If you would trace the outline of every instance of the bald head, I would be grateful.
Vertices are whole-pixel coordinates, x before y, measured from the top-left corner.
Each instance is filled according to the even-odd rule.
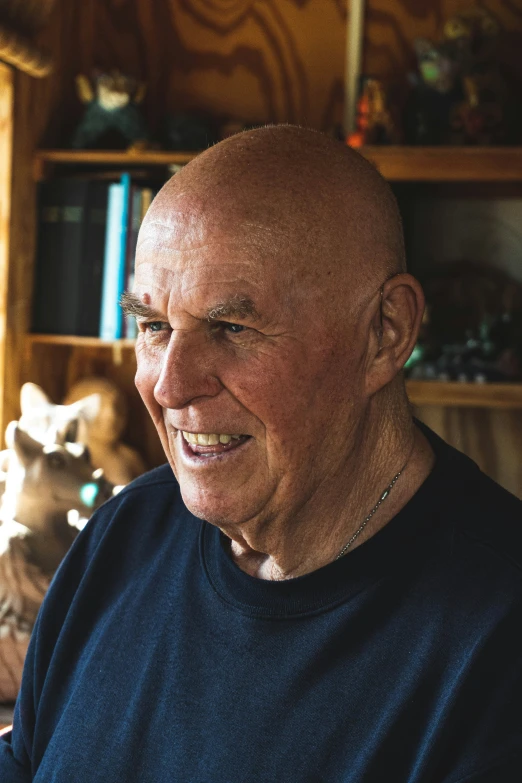
[[[175,213],[183,212],[186,220],[201,220],[202,215],[225,230],[251,230],[252,242],[264,242],[285,259],[285,263],[328,271],[329,283],[353,290],[355,280],[362,289],[374,287],[393,275],[406,269],[401,221],[395,198],[388,185],[372,165],[351,149],[317,132],[291,126],[274,126],[241,133],[213,147],[201,154],[163,187],[148,214],[147,220],[169,222]]]

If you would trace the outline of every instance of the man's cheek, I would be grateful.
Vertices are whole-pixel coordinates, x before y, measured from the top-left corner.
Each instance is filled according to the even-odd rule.
[[[159,374],[153,363],[145,356],[141,356],[137,355],[137,368],[135,376],[135,385],[139,393],[147,407],[154,402],[154,390]]]

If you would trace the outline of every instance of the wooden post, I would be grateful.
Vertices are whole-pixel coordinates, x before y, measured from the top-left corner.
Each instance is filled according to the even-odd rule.
[[[346,44],[345,89],[344,118],[344,130],[346,136],[355,130],[359,84],[361,68],[363,43],[364,27],[365,0],[349,0],[347,19]]]
[[[4,400],[4,389],[6,381],[6,363],[7,315],[8,304],[7,299],[9,272],[10,247],[9,242],[10,231],[13,141],[13,70],[8,66],[0,62],[0,441],[3,441],[3,434],[5,427],[3,404]]]

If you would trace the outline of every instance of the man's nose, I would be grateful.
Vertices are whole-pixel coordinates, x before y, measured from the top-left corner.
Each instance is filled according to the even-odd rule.
[[[179,331],[173,331],[167,348],[163,355],[160,374],[154,388],[154,396],[159,405],[165,408],[180,409],[200,399],[216,396],[222,390],[222,384],[214,373],[215,365],[210,354],[211,346],[204,335],[195,332]]]

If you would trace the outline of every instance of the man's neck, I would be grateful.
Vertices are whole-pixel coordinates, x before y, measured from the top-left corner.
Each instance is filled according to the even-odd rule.
[[[258,528],[253,527],[243,536],[235,536],[231,544],[231,554],[237,565],[248,574],[265,580],[284,580],[309,573],[335,560],[341,551],[376,505],[384,491],[400,470],[401,474],[387,496],[355,539],[348,550],[354,549],[376,533],[393,518],[415,493],[432,469],[434,458],[429,442],[411,420],[407,425],[395,426],[390,422],[365,429],[359,448],[355,450],[352,464],[346,465],[343,474],[332,479],[328,486],[322,485],[306,505],[292,520],[278,526],[276,520]]]

